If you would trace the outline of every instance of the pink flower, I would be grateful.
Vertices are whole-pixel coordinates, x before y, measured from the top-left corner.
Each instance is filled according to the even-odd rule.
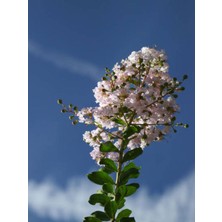
[[[122,60],[120,64],[117,63],[109,73],[99,82],[93,91],[98,106],[94,108],[91,107],[83,109],[76,114],[80,122],[93,125],[97,128],[95,130],[85,132],[84,136],[84,140],[92,146],[94,150],[89,154],[98,162],[104,155],[114,160],[118,157],[115,152],[106,154],[100,152],[99,145],[104,142],[109,141],[113,142],[119,149],[121,142],[121,136],[128,126],[135,125],[141,130],[129,138],[128,149],[133,149],[139,147],[144,148],[154,141],[162,140],[166,134],[170,132],[175,119],[175,114],[179,109],[174,94],[180,86],[181,82],[171,78],[168,72],[168,67],[167,58],[164,51],[159,51],[153,48],[143,47],[141,50],[132,52],[126,59]]]

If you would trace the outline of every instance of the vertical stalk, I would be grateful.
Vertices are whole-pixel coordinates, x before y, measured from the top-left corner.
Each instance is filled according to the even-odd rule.
[[[117,168],[118,172],[117,170],[116,181],[116,191],[118,189],[119,185],[120,176],[122,168],[122,162],[123,154],[123,150],[120,150],[118,164],[118,170]]]
[[[119,154],[118,165],[116,176],[115,189],[115,201],[116,199],[117,190],[120,184],[120,177],[122,169],[123,152],[126,147],[125,141],[123,138]],[[115,222],[116,220],[115,221],[115,216],[114,214],[114,218],[112,218],[111,222]]]

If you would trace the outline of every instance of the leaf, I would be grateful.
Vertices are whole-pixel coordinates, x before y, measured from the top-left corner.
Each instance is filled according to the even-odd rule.
[[[143,153],[143,150],[140,148],[136,148],[132,150],[131,150],[126,153],[125,154],[123,158],[123,162],[124,162],[135,159],[136,158]]]
[[[126,171],[121,173],[120,178],[120,184],[126,184],[130,178],[137,178],[139,175],[140,174],[138,169],[136,168],[130,168],[130,169]]]
[[[123,168],[122,172],[126,172],[128,170],[132,168],[135,168],[139,170],[142,168],[137,166],[132,162],[131,162],[129,163]]]
[[[137,126],[129,126],[125,131],[123,134],[123,137],[126,138],[127,138],[136,133],[139,133],[141,129],[141,127]]]
[[[100,151],[103,152],[119,152],[118,148],[116,146],[115,147],[111,141],[108,141],[100,145]]]
[[[109,216],[105,213],[101,211],[96,211],[91,214],[92,215],[99,219],[103,221],[110,221],[110,217],[107,217]]]
[[[118,215],[116,219],[117,222],[121,221],[119,220],[125,217],[129,217],[132,212],[132,211],[128,209],[125,209],[121,211]]]
[[[107,195],[103,194],[99,193],[101,194],[95,194],[91,195],[88,202],[92,205],[94,205],[98,203],[102,205],[103,206],[105,206],[106,203],[110,201],[110,199]]]
[[[119,221],[122,222],[136,222],[134,218],[135,217],[126,217],[124,218],[123,218]]]
[[[113,172],[117,172],[117,167],[114,161],[110,159],[106,158],[102,158],[104,159],[101,159],[100,164],[106,165],[105,166],[108,170]]]
[[[101,220],[92,216],[90,217],[85,217],[83,221],[84,222],[103,222]]]
[[[109,174],[113,173],[114,171],[104,166],[104,167],[101,168],[97,171],[101,171],[106,173]]]
[[[108,183],[115,184],[115,183],[112,178],[113,177],[111,177],[106,173],[102,171],[95,171],[97,172],[92,172],[92,173],[87,175],[89,180],[97,184],[102,185],[105,183]]]
[[[102,186],[103,191],[105,191],[107,193],[114,193],[113,185],[109,183],[107,183],[103,184],[103,188]]]
[[[132,183],[127,185],[126,186],[126,194],[125,195],[126,197],[131,195],[135,193],[140,186],[138,183]]]
[[[126,125],[125,121],[120,118],[112,118],[112,121],[120,125],[126,126]]]
[[[114,201],[109,201],[105,206],[105,208],[104,208],[107,215],[111,218],[113,218],[114,217],[117,210],[117,203]]]
[[[118,202],[122,200],[125,196],[127,192],[127,190],[126,185],[123,185],[119,186],[116,192],[116,201]]]
[[[117,204],[119,210],[120,209],[124,207],[125,205],[126,200],[124,199],[120,200]]]

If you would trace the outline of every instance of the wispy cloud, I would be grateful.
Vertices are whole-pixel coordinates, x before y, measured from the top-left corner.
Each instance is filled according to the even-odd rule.
[[[78,59],[55,51],[47,49],[38,44],[34,41],[33,40],[29,40],[29,53],[42,59],[49,62],[57,67],[64,69],[77,75],[82,75],[87,76],[93,79],[94,80],[99,80],[99,77],[101,77],[103,73],[103,70],[95,65],[89,62]]]
[[[90,195],[95,192],[98,187],[94,185],[82,178],[74,178],[68,182],[66,188],[61,188],[51,181],[47,180],[40,183],[33,181],[29,181],[29,208],[39,216],[44,217],[48,217],[55,220],[64,220],[62,221],[71,220],[82,221],[83,217],[98,209],[98,207],[90,206],[87,201]],[[127,200],[127,207],[132,210],[138,222],[194,222],[194,173],[191,174],[173,186],[168,189],[161,195],[152,195],[146,188],[142,187],[135,196]]]

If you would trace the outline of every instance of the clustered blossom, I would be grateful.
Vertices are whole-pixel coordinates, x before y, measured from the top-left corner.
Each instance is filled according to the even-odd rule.
[[[113,142],[117,148],[120,148],[123,132],[130,126],[136,126],[139,131],[130,136],[127,149],[144,148],[154,141],[158,141],[163,139],[165,135],[171,131],[175,125],[175,113],[179,111],[179,107],[176,103],[177,92],[184,89],[176,78],[171,78],[168,72],[168,65],[166,56],[164,52],[153,48],[143,47],[140,51],[132,52],[127,59],[122,60],[120,64],[116,64],[111,71],[107,69],[106,74],[93,91],[98,106],[93,108],[89,107],[76,112],[79,122],[96,126],[95,130],[85,132],[82,138],[94,148],[90,155],[98,162],[104,156],[114,160],[118,160],[118,153],[102,153],[99,148],[101,143],[109,141]]]

